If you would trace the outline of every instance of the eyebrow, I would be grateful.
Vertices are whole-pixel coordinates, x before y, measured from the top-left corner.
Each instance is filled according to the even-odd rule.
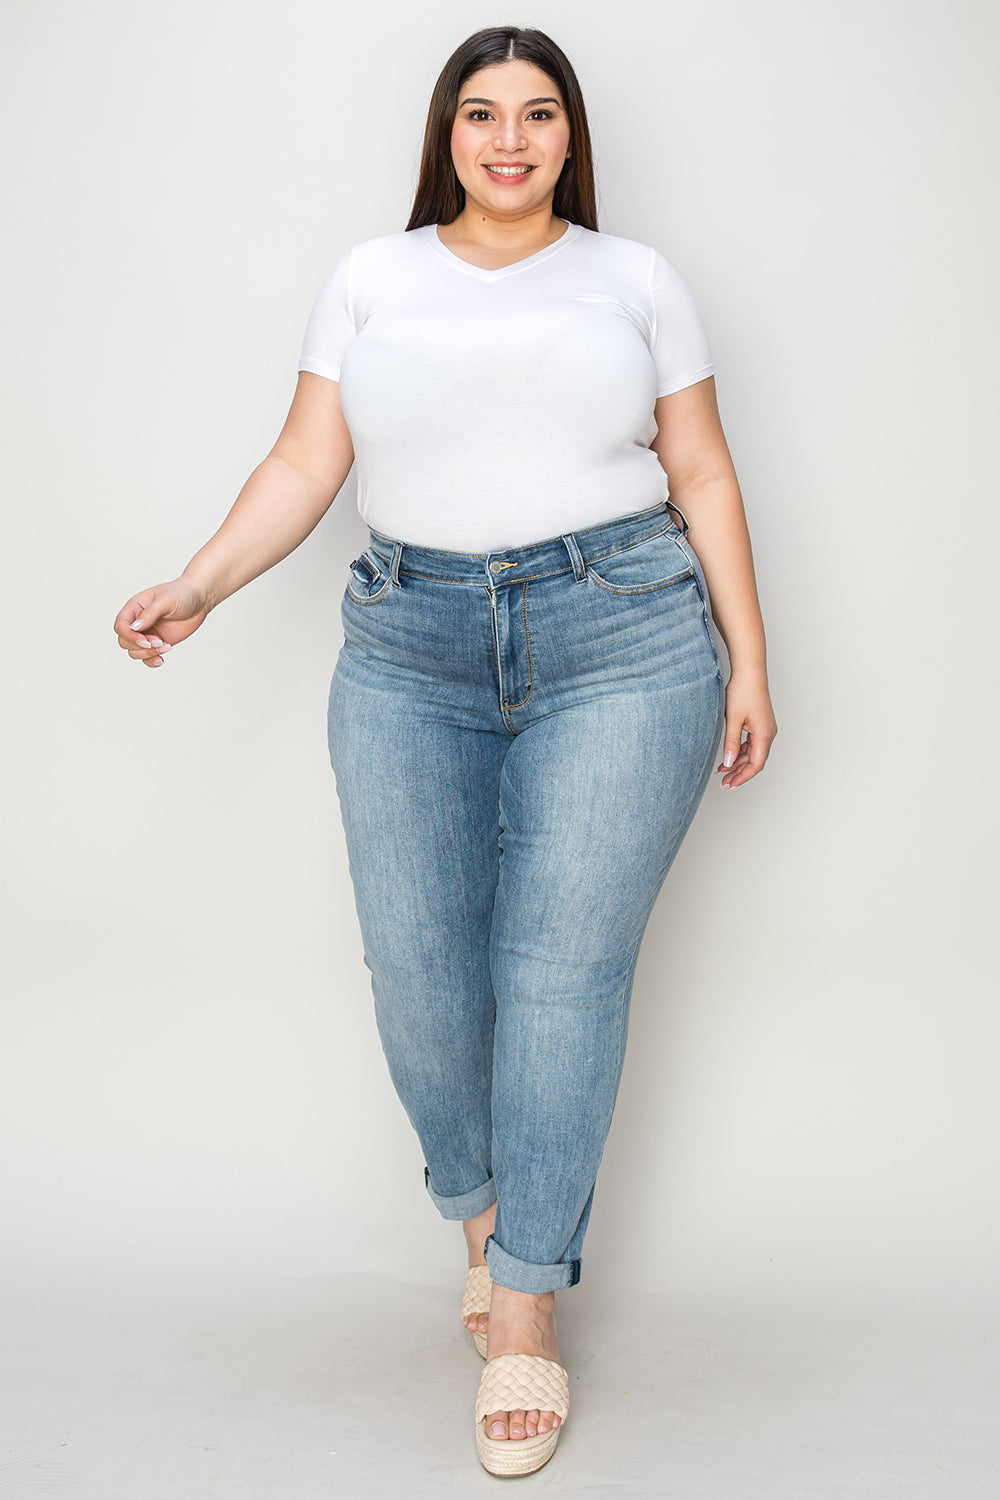
[[[463,99],[458,107],[460,108],[467,104],[480,104],[490,106],[496,106],[496,101],[483,98],[470,98]],[[536,106],[542,104],[549,103],[559,105],[560,101],[554,98],[548,97],[537,98],[526,101],[523,107]]]

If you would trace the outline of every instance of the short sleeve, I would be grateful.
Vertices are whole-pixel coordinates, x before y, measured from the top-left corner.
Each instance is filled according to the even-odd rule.
[[[297,370],[311,372],[339,381],[342,360],[357,332],[351,309],[351,278],[353,250],[339,260],[324,283],[314,304],[307,324]]]
[[[682,389],[714,374],[714,368],[707,332],[691,291],[673,266],[655,250],[651,249],[649,284],[652,307],[652,329],[651,350],[657,374],[656,394],[658,398]]]

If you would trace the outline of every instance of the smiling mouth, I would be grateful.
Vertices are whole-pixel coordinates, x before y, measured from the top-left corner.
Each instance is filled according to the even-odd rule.
[[[520,166],[495,164],[484,164],[487,171],[495,177],[508,179],[525,177],[534,169],[533,165]]]

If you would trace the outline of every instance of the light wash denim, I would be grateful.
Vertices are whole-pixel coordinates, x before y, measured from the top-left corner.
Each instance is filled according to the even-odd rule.
[[[579,1282],[582,1245],[623,1065],[635,963],[650,911],[710,778],[723,724],[724,691],[704,576],[686,534],[664,504],[543,542],[491,552],[469,553],[420,547],[371,531],[370,544],[351,565],[341,608],[344,638],[329,691],[329,743],[378,1029],[394,1086],[421,1143],[427,1192],[445,1219],[470,1219],[497,1201],[496,1225],[484,1251],[492,1280],[524,1292],[543,1292]]]

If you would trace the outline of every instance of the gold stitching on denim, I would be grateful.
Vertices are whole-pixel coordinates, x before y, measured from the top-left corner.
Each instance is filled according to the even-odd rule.
[[[668,533],[671,529],[680,531],[672,521],[659,531],[624,543],[619,547],[613,549],[609,552],[598,555],[585,560],[587,566],[623,552]]]
[[[380,602],[386,595],[391,585],[390,579],[377,594],[363,598],[355,594],[351,589],[350,584],[347,585],[345,591],[348,596],[354,602],[363,605],[370,605]]]
[[[527,703],[531,695],[533,687],[533,675],[531,651],[526,610],[527,580],[524,580],[522,590],[522,618],[524,629],[529,669],[529,681],[526,695],[517,703],[502,702],[502,706],[505,710],[519,709]]]
[[[375,595],[360,596],[351,589],[352,570],[361,563],[370,574],[373,582],[380,576],[381,568],[371,560],[375,554],[368,555],[368,549],[364,550],[349,566],[348,580],[346,586],[346,592],[353,602],[360,604],[374,604],[381,601],[385,596],[392,582],[391,573],[383,587]]]
[[[649,584],[625,587],[621,586],[616,587],[606,583],[588,569],[588,575],[593,583],[613,595],[622,595],[642,593],[651,593],[676,584],[694,576],[694,570],[690,567],[688,570],[665,580],[660,580]]]
[[[498,701],[502,717],[508,728],[512,729],[506,718],[504,699],[503,669],[500,651],[499,628],[497,613],[495,590],[485,583],[490,601],[491,617],[491,631],[494,648],[494,659],[497,671]]]
[[[585,570],[593,564],[660,536],[674,532],[681,536],[680,529],[674,521],[668,521],[667,525],[655,532],[637,538],[633,538],[608,552],[584,560]],[[397,571],[423,580],[462,585],[479,582],[475,579],[430,574],[402,563]],[[519,574],[519,581],[528,581],[573,571],[572,564],[568,562],[567,566],[537,572],[529,575]],[[586,535],[587,530],[597,530],[616,522],[597,523],[594,527],[583,529],[582,533],[572,533],[576,536],[580,534]],[[473,558],[486,557],[488,553],[462,554]],[[444,549],[425,549],[429,551],[443,551]]]
[[[652,535],[629,543],[608,553],[587,560],[587,574],[591,581],[608,592],[614,594],[646,593],[656,591],[661,588],[681,581],[692,574],[694,570],[690,557],[684,547],[683,538],[675,524],[671,522],[667,527]],[[687,570],[661,580],[657,580],[647,584],[627,585],[615,585],[601,578],[593,569],[593,565],[628,551],[632,548],[664,535],[668,535],[672,531],[679,533],[673,539],[682,556],[688,564]]]
[[[366,605],[378,603],[384,598],[392,581],[391,574],[376,594],[361,596],[352,589],[353,570],[360,565],[370,574],[371,581],[377,580],[380,576],[382,569],[381,565],[384,560],[378,557],[370,548],[366,548],[349,565],[345,594],[355,603]]]
[[[454,577],[443,577],[439,575],[430,575],[402,565],[399,573],[406,573],[413,577],[429,581],[463,585],[476,585],[483,582],[479,579]],[[561,573],[572,570],[570,566],[528,575],[520,575],[520,581],[528,581]],[[497,583],[492,579],[490,584],[483,584],[483,586],[489,588]],[[507,586],[502,580],[499,586]]]

